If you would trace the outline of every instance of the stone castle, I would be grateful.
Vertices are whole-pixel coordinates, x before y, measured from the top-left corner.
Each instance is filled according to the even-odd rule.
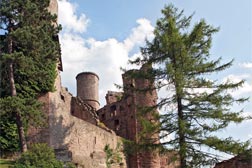
[[[123,92],[118,92],[108,91],[106,97],[106,105],[100,109],[98,93],[99,89],[99,79],[98,75],[92,72],[84,72],[80,73],[76,76],[77,84],[77,96],[75,97],[65,88],[61,85],[60,73],[63,69],[62,63],[60,57],[57,72],[58,74],[55,81],[55,91],[47,93],[38,99],[44,103],[43,110],[47,119],[47,124],[42,128],[29,128],[28,133],[28,143],[42,142],[46,143],[54,149],[58,158],[64,161],[71,161],[79,168],[106,168],[106,153],[103,148],[107,145],[113,149],[117,148],[118,144],[122,144],[122,139],[131,140],[129,141],[138,142],[138,136],[142,128],[137,115],[138,107],[151,107],[157,103],[157,96],[156,89],[146,93],[137,92],[134,90],[147,88],[153,85],[152,81],[141,78],[134,78],[129,75],[132,72],[146,71],[150,67],[146,65],[139,70],[130,70],[122,75],[123,83]],[[112,168],[172,168],[179,167],[179,163],[172,160],[174,153],[160,154],[156,151],[151,151],[139,152],[126,155],[122,151],[120,154],[122,158],[122,162],[112,164]],[[49,9],[52,14],[57,14],[58,8],[57,0],[51,0]],[[159,135],[158,132],[147,137],[156,143],[159,143]],[[158,122],[153,116],[146,114],[144,118],[154,124]],[[156,109],[153,113],[158,113]]]
[[[155,90],[145,94],[136,92],[133,88],[146,88],[153,84],[149,80],[143,79],[135,79],[130,77],[129,73],[133,71],[145,71],[149,66],[145,66],[138,70],[132,70],[122,75],[124,92],[118,92],[108,91],[106,98],[107,103],[104,107],[100,108],[98,93],[99,88],[99,76],[92,72],[84,72],[80,73],[76,76],[77,84],[77,96],[75,97],[65,88],[61,85],[60,73],[63,69],[62,63],[60,57],[57,71],[58,75],[55,81],[55,91],[41,96],[39,100],[44,103],[43,110],[46,115],[48,124],[42,128],[30,128],[28,131],[28,143],[41,142],[45,142],[54,149],[58,158],[64,161],[72,161],[77,167],[88,168],[106,168],[106,155],[104,148],[107,144],[111,149],[116,149],[117,145],[122,143],[122,138],[137,142],[137,137],[141,130],[141,126],[137,118],[137,108],[140,106],[152,106],[156,104],[157,98],[157,94]],[[170,168],[175,166],[169,163],[169,157],[161,157],[158,152],[152,151],[124,155],[121,151],[122,162],[113,164],[112,167],[145,168]],[[51,0],[49,9],[53,14],[57,14],[58,7],[57,0]],[[149,137],[155,141],[155,143],[159,143],[159,134],[155,133]],[[156,122],[151,115],[146,115],[145,118],[155,123]]]

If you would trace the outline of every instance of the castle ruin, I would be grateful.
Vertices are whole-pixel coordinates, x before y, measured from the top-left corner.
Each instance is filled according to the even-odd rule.
[[[137,113],[139,107],[150,107],[156,104],[157,100],[157,96],[156,89],[146,93],[134,91],[138,88],[144,89],[154,84],[151,80],[140,78],[134,78],[129,75],[132,72],[146,71],[150,66],[146,65],[139,70],[130,70],[122,75],[123,81],[123,92],[118,92],[108,91],[106,98],[107,103],[104,107],[100,108],[98,93],[99,87],[99,79],[98,75],[92,72],[84,72],[80,73],[76,76],[77,86],[77,96],[75,97],[65,88],[61,86],[60,72],[63,68],[60,58],[59,63],[58,74],[55,83],[55,91],[46,93],[38,99],[44,103],[43,110],[46,115],[48,124],[42,128],[30,128],[28,131],[28,143],[41,142],[45,142],[54,149],[58,158],[64,161],[70,161],[76,164],[77,167],[88,168],[106,168],[106,154],[103,149],[107,144],[113,149],[117,148],[117,144],[122,144],[122,138],[138,143],[138,136],[142,129],[138,118]],[[172,168],[177,166],[177,162],[171,164],[168,155],[164,156],[160,156],[159,152],[154,150],[152,151],[139,152],[127,155],[120,153],[123,159],[121,163],[113,164],[112,167],[129,168]],[[57,14],[57,0],[51,0],[50,7],[50,11]],[[148,137],[155,143],[159,143],[159,135],[158,132]],[[144,118],[154,124],[158,122],[152,115],[146,114]],[[155,109],[153,113],[159,113]]]

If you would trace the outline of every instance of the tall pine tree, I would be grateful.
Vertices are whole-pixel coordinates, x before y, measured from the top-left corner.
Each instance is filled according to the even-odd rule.
[[[28,126],[28,121],[32,121],[39,124],[42,114],[39,110],[39,106],[36,100],[39,95],[49,91],[53,91],[54,87],[54,82],[56,75],[56,65],[59,55],[59,45],[56,39],[59,27],[55,26],[56,20],[56,16],[51,15],[47,8],[48,8],[50,0],[45,0],[41,1],[37,0],[1,0],[0,13],[0,25],[1,32],[4,32],[1,38],[2,39],[0,56],[1,64],[1,107],[1,113],[7,115],[12,115],[14,114],[19,136],[21,151],[26,151],[27,147],[25,138],[24,123]]]
[[[219,157],[203,149],[211,148],[210,149],[231,154],[236,154],[243,151],[250,143],[241,143],[234,140],[230,137],[221,139],[214,134],[227,127],[232,122],[239,123],[246,119],[242,115],[242,111],[235,112],[231,107],[234,103],[242,103],[248,99],[244,98],[236,99],[229,92],[233,90],[237,89],[245,82],[243,81],[236,83],[229,81],[222,83],[215,80],[209,80],[208,76],[224,70],[230,67],[233,61],[221,65],[221,58],[215,60],[211,60],[209,51],[212,43],[212,35],[219,30],[209,25],[202,19],[192,27],[190,25],[192,16],[186,17],[183,13],[173,6],[169,5],[162,10],[163,17],[158,20],[154,32],[154,37],[153,41],[147,41],[147,46],[142,49],[143,58],[139,58],[131,62],[137,64],[154,64],[153,70],[149,72],[149,75],[156,79],[156,87],[159,89],[166,88],[167,92],[167,96],[161,99],[157,106],[161,108],[165,107],[166,111],[161,117],[160,121],[161,126],[160,131],[164,132],[163,136],[171,136],[172,138],[164,143],[167,147],[178,151],[178,157],[181,167],[199,167],[212,164],[218,161]]]

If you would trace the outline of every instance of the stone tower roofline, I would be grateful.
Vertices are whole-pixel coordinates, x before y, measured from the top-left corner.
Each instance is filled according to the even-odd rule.
[[[90,105],[97,110],[100,108],[99,97],[99,76],[96,74],[92,72],[81,72],[76,76],[77,84],[77,97],[79,97],[86,103]]]
[[[98,78],[99,81],[99,77],[96,73],[92,72],[83,72],[79,73],[76,77],[77,80],[78,76],[85,74],[85,75],[89,74],[94,75]]]

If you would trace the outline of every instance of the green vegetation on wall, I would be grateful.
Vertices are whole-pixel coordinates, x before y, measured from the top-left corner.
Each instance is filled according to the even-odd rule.
[[[120,165],[124,164],[122,162],[121,150],[120,152],[121,148],[121,144],[119,143],[117,143],[117,145],[115,149],[109,148],[111,147],[107,144],[104,148],[104,152],[106,153],[106,164],[107,168],[111,168],[112,165]]]

